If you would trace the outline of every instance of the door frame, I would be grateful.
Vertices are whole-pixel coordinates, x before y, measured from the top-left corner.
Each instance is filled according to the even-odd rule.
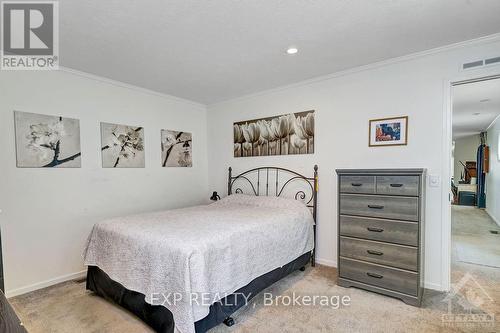
[[[497,65],[478,69],[464,71],[457,76],[450,79],[446,79],[444,83],[444,90],[443,135],[442,160],[443,175],[442,186],[442,266],[441,279],[442,283],[441,288],[444,291],[449,291],[451,287],[451,248],[452,244],[451,239],[451,191],[450,187],[451,177],[452,130],[452,114],[453,110],[452,103],[452,88],[458,85],[494,79],[500,79],[500,69]]]

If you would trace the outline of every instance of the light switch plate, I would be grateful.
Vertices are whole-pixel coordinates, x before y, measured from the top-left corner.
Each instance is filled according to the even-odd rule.
[[[441,182],[440,180],[440,176],[438,175],[429,175],[429,186],[432,187],[439,187]]]

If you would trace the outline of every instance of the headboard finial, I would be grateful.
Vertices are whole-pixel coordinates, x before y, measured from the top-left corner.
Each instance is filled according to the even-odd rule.
[[[231,165],[228,169],[229,173],[228,171],[228,195],[231,195],[232,193],[231,185],[232,183],[232,169]]]
[[[318,191],[318,167],[316,164],[314,167],[314,189],[317,193]]]

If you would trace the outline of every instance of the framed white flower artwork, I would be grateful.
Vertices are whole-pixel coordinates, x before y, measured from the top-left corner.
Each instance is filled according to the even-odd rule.
[[[162,167],[192,167],[192,134],[188,132],[183,131],[165,130],[161,130],[161,139],[162,161]]]
[[[234,149],[234,157],[266,156],[273,155],[284,155],[313,154],[315,147],[315,110],[307,111],[271,117],[238,122],[233,124]]]
[[[101,144],[102,164],[103,168],[145,168],[144,140],[144,128],[142,127],[105,123],[101,123]]]
[[[17,167],[22,168],[77,168],[81,167],[80,127],[79,120],[60,116],[56,116],[14,111],[15,126],[16,148]]]

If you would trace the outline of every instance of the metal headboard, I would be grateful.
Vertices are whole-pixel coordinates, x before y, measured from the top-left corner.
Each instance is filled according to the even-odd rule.
[[[244,193],[243,189],[234,182],[241,181],[247,185],[248,190],[246,194],[259,196],[263,195],[280,197],[284,194],[284,190],[293,182],[296,184],[301,181],[305,188],[297,190],[294,196],[294,199],[303,201],[307,207],[311,208],[313,217],[315,223],[314,228],[314,248],[311,255],[311,263],[314,268],[315,264],[316,233],[317,217],[317,204],[318,182],[318,166],[315,164],[314,169],[313,177],[308,177],[289,169],[278,167],[262,167],[251,169],[234,176],[232,174],[232,168],[229,166],[228,185],[228,195],[233,194],[233,189],[235,186],[234,193]]]

